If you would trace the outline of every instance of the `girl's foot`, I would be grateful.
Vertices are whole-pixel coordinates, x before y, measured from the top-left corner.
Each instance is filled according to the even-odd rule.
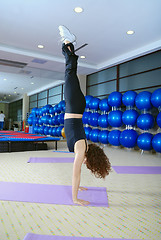
[[[75,35],[70,32],[69,29],[62,25],[60,25],[59,28],[59,32],[61,37],[61,41],[65,43],[69,42],[72,43],[76,42],[76,39]]]

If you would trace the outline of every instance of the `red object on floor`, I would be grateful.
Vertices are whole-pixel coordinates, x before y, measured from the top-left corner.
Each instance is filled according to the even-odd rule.
[[[28,133],[29,131],[29,126],[26,126],[25,129],[25,133]]]
[[[22,129],[23,132],[25,129],[25,120],[23,120]]]

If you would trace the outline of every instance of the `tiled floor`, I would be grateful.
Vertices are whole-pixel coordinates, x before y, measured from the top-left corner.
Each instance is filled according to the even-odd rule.
[[[82,166],[81,186],[85,186],[106,187],[108,196],[109,208],[72,206],[44,204],[22,202],[0,201],[0,240],[23,240],[24,236],[29,232],[33,233],[51,235],[77,236],[88,237],[116,238],[125,239],[153,239],[157,240],[161,239],[161,175],[141,174],[118,174],[112,171],[105,181],[96,178],[87,170],[85,166]],[[11,153],[0,153],[0,181],[35,183],[71,185],[72,167],[72,163],[65,163],[29,164],[27,162],[30,157],[50,157],[73,156],[72,153],[53,152],[52,149],[47,151]],[[161,166],[161,156],[153,154],[145,153],[142,155],[137,151],[132,151],[110,147],[104,148],[113,166],[114,165],[139,166]]]

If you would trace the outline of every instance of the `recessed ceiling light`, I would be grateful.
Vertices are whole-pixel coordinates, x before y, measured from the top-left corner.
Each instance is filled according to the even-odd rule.
[[[126,32],[128,33],[126,34],[130,35],[134,34],[134,31],[132,30],[130,30]]]
[[[20,88],[23,90],[25,88]]]
[[[80,56],[81,59],[85,59],[87,57],[83,56]]]
[[[32,85],[35,83],[31,82]]]
[[[7,95],[10,97],[12,95]]]
[[[2,80],[6,81],[8,79],[5,78]]]
[[[44,46],[40,44],[39,43],[38,48],[43,49],[44,47]]]
[[[15,94],[17,93],[15,92],[14,92]]]
[[[83,8],[79,7],[77,7],[73,10],[77,13],[79,13],[83,12]]]

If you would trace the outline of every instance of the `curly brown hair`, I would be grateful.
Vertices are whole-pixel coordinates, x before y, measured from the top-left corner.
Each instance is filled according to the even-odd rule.
[[[95,144],[89,144],[88,147],[88,151],[85,153],[86,161],[85,163],[88,169],[98,178],[104,178],[108,175],[111,170],[111,165],[108,158],[104,152],[102,148],[101,148]]]

